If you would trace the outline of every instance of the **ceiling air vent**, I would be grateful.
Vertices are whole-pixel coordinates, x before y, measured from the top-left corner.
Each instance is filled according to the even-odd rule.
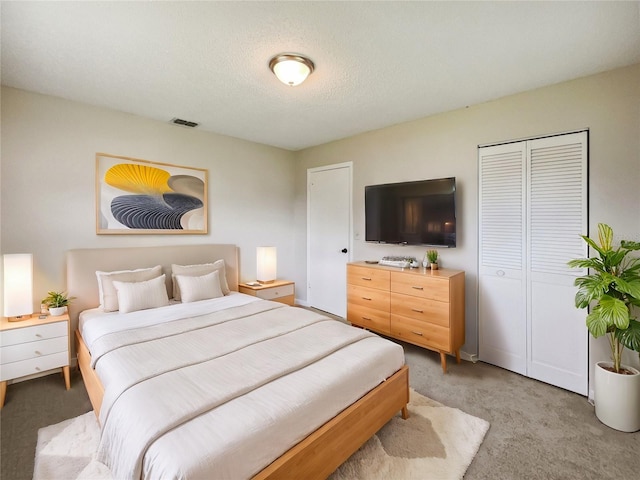
[[[198,125],[198,123],[178,118],[174,118],[169,122],[171,123],[187,127],[191,127],[191,128],[199,126]]]

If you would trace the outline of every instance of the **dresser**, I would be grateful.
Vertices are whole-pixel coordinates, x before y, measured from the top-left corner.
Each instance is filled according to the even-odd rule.
[[[4,316],[0,322],[0,409],[4,404],[7,386],[7,382],[17,378],[61,368],[64,378],[66,389],[70,389],[69,363],[69,315],[51,316],[41,319],[36,315],[29,319],[17,322],[9,322]]]
[[[387,336],[439,352],[443,371],[446,373],[446,354],[454,354],[460,363],[460,349],[465,341],[465,273],[459,270],[443,269],[433,270],[422,268],[398,268],[360,262],[347,264],[347,319],[351,324],[377,332]]]

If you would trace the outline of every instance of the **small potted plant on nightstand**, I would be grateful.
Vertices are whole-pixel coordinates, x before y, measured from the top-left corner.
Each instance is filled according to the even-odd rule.
[[[63,315],[66,311],[69,304],[72,298],[68,297],[65,292],[60,292],[50,291],[47,295],[42,301],[43,304],[47,305],[52,316],[58,316]]]
[[[438,269],[438,254],[437,250],[427,250],[426,255],[427,261],[433,271]]]

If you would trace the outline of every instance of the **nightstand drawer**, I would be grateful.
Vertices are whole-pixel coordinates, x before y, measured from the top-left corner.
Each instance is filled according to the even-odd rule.
[[[67,351],[31,359],[2,365],[0,372],[0,381],[4,381],[28,375],[40,373],[49,370],[69,365],[69,356]]]
[[[36,358],[56,353],[64,352],[68,352],[68,338],[65,336],[34,342],[30,342],[3,347],[0,350],[0,363],[3,365],[14,362]]]
[[[276,286],[268,288],[264,288],[256,291],[256,296],[266,300],[270,300],[286,296],[294,295],[295,288],[293,283],[288,285]]]
[[[58,337],[67,337],[68,333],[68,320],[63,320],[58,322],[21,328],[16,328],[9,330],[5,330],[0,333],[0,346],[4,347],[10,345],[14,345],[27,342],[31,342]]]

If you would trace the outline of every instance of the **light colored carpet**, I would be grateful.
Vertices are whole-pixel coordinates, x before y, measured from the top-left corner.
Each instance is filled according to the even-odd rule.
[[[479,448],[489,427],[486,421],[428,399],[412,390],[409,407],[410,418],[404,421],[397,415],[339,468],[329,479],[334,480],[416,479],[427,480],[461,479]],[[100,432],[93,411],[85,414],[39,430],[35,461],[34,480],[77,479],[111,480],[110,472],[105,466],[93,459],[99,440]]]

